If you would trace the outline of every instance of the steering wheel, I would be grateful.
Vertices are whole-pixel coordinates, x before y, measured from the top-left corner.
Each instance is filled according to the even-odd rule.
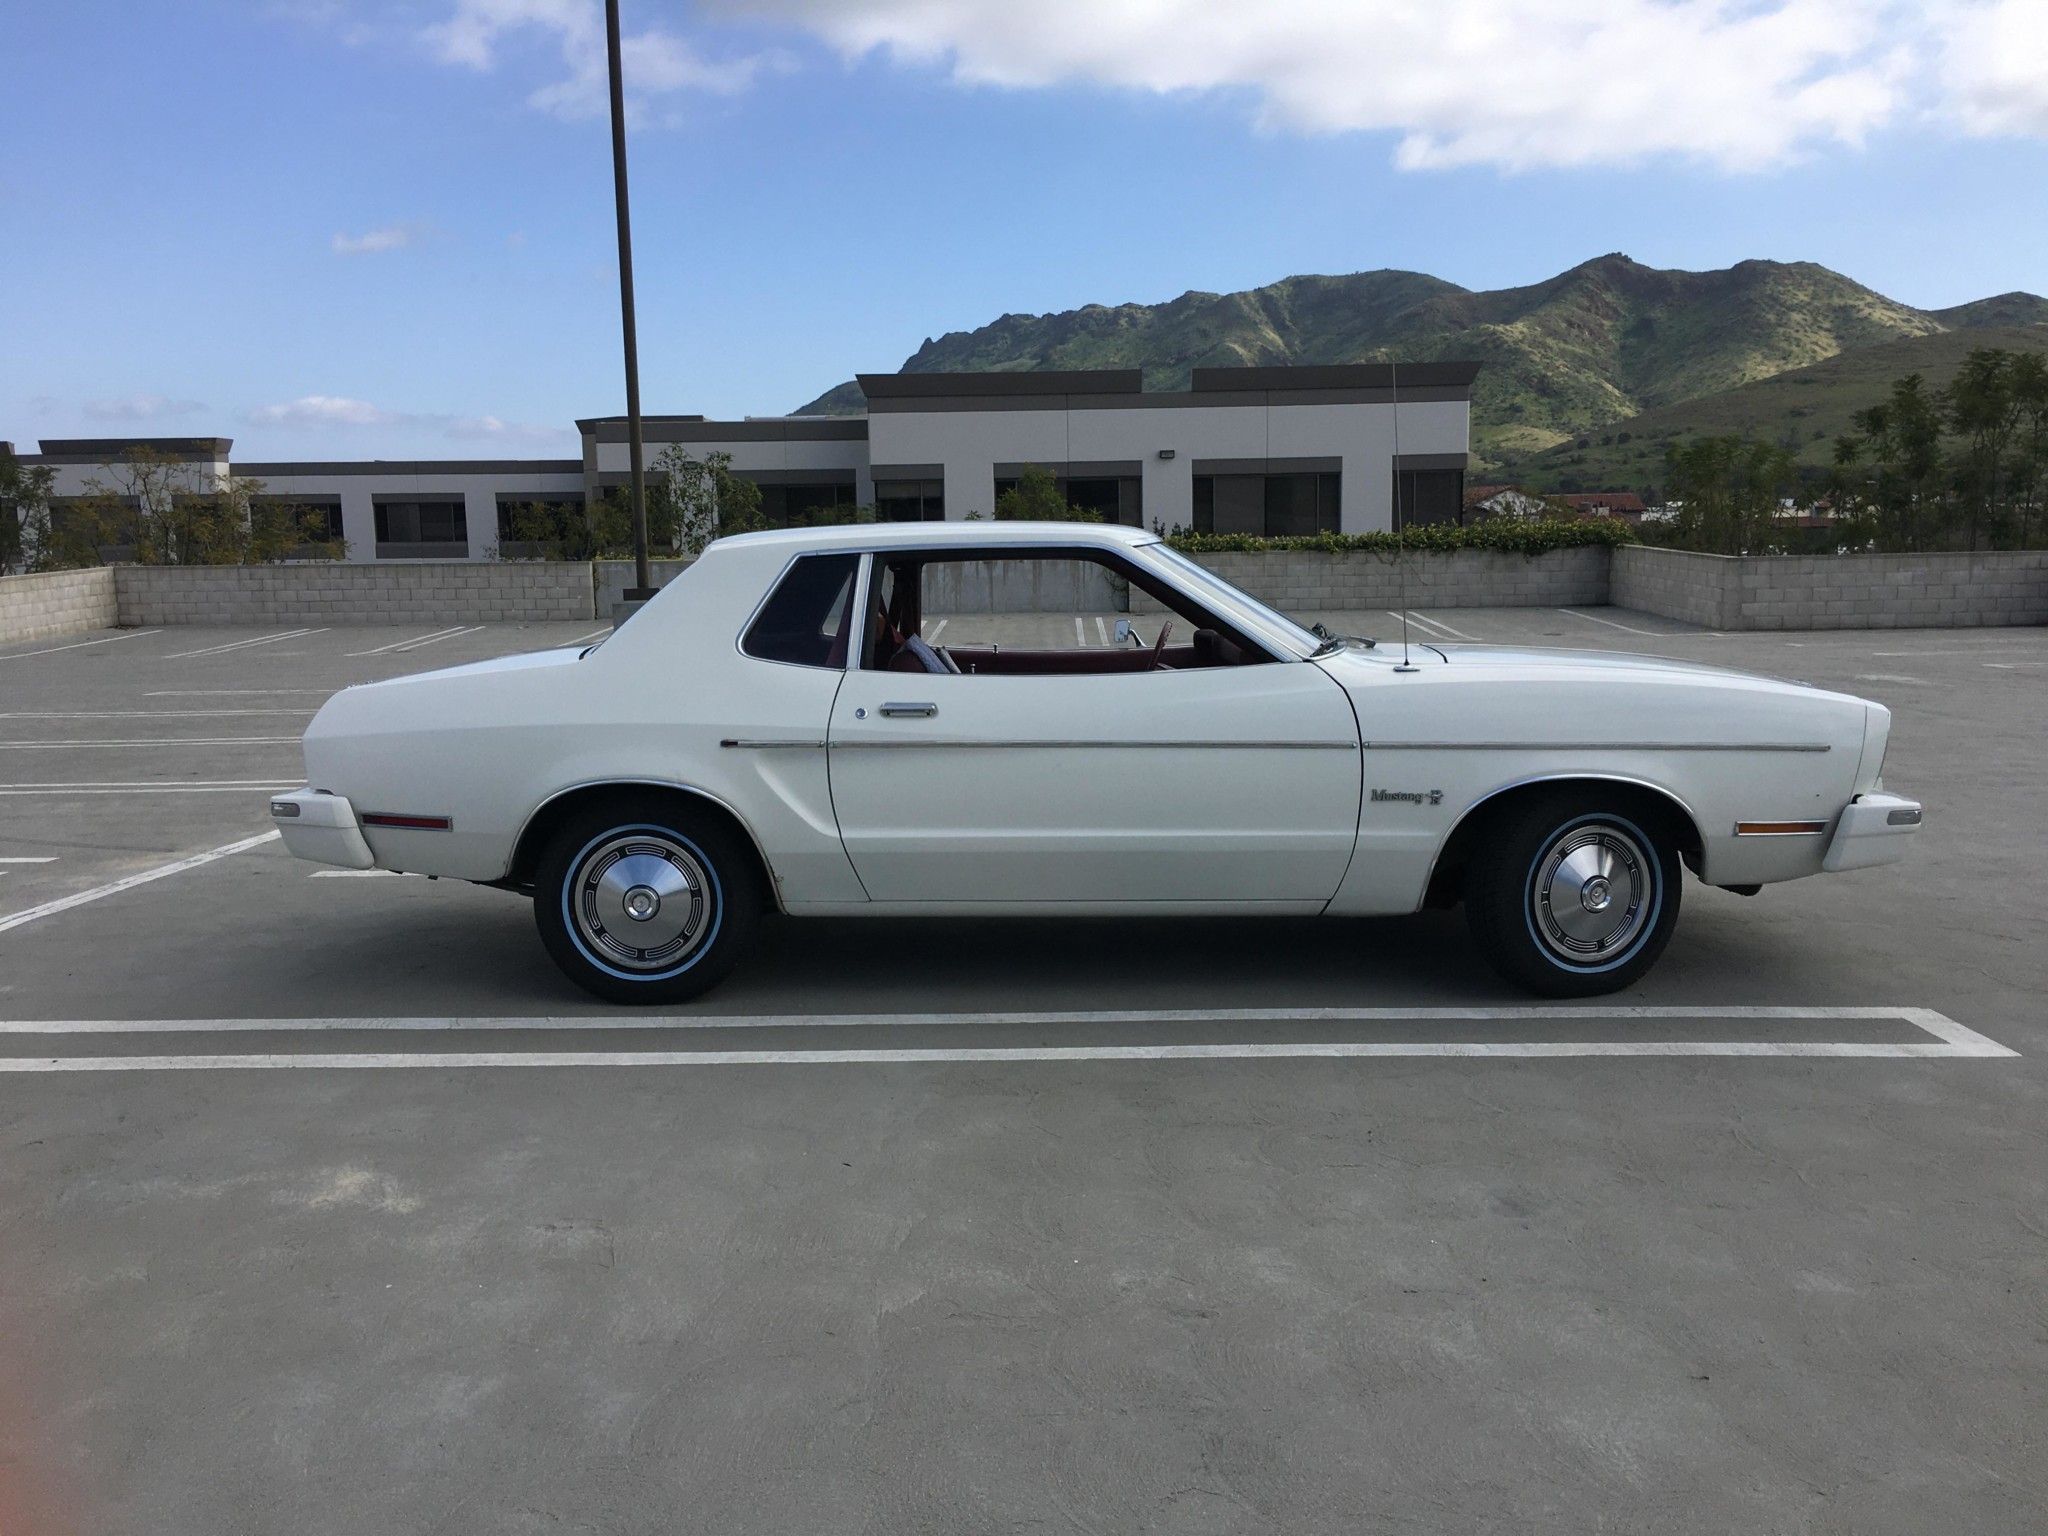
[[[1163,653],[1173,628],[1172,620],[1168,619],[1163,621],[1151,653],[1148,671],[1161,669]]]

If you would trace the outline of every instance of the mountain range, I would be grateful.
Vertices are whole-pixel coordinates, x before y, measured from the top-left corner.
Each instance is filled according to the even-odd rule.
[[[1472,422],[1473,474],[1556,488],[1569,479],[1597,488],[1635,487],[1663,442],[1686,433],[1689,409],[1704,420],[1743,420],[1776,438],[1834,424],[1882,393],[1898,369],[1945,377],[1971,344],[2048,346],[2048,298],[2015,292],[1935,311],[1907,306],[1816,263],[1753,260],[1706,272],[1655,269],[1617,253],[1587,261],[1541,283],[1479,292],[1422,273],[1386,269],[1338,276],[1304,275],[1236,293],[1189,292],[1160,304],[1097,305],[1046,315],[1009,314],[979,328],[927,340],[902,366],[903,373],[1140,367],[1149,389],[1185,388],[1193,367],[1475,358],[1485,364],[1475,388]],[[848,381],[800,408],[806,414],[857,412],[864,404],[857,385]],[[1825,421],[1772,415],[1805,403],[1808,416],[1825,396]],[[1601,456],[1625,431],[1632,454]],[[1758,392],[1763,382],[1783,379],[1791,392]],[[1840,359],[1861,359],[1874,367],[1826,368]],[[1621,472],[1633,477],[1610,486],[1589,483]]]

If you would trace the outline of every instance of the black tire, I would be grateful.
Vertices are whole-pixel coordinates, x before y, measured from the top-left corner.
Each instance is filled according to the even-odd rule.
[[[585,990],[609,1002],[640,1005],[675,1003],[702,995],[726,976],[749,946],[766,895],[755,851],[718,816],[694,809],[687,801],[655,794],[621,795],[574,814],[553,834],[536,868],[534,891],[535,915],[543,944],[563,972]],[[636,948],[631,940],[658,941]]]
[[[1468,867],[1464,902],[1471,934],[1486,960],[1503,978],[1539,995],[1564,998],[1601,995],[1625,989],[1649,970],[1667,945],[1679,914],[1682,870],[1669,817],[1629,797],[1571,788],[1534,796],[1502,812],[1484,831]]]

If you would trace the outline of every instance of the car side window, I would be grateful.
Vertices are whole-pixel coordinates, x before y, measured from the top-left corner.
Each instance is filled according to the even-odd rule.
[[[805,555],[794,561],[746,631],[741,647],[745,654],[759,659],[797,665],[825,668],[844,668],[853,629],[851,609],[860,556],[854,554]]]

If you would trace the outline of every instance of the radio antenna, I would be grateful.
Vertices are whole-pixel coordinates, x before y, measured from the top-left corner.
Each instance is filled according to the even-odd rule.
[[[1401,663],[1394,669],[1398,673],[1417,672],[1417,668],[1411,664],[1409,649],[1409,618],[1406,585],[1405,538],[1406,525],[1402,505],[1402,475],[1400,449],[1398,376],[1398,361],[1390,361],[1390,391],[1393,414],[1394,521],[1397,541],[1395,558],[1403,653]]]

